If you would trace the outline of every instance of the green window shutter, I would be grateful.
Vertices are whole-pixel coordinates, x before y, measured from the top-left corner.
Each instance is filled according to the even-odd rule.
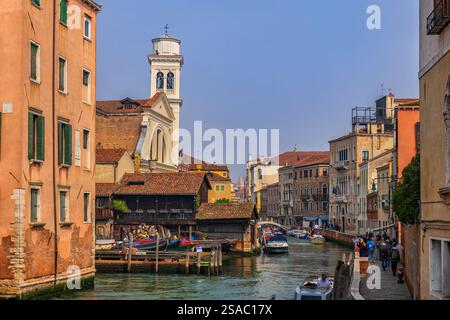
[[[38,6],[40,6],[40,0],[32,0],[32,4],[33,3]]]
[[[30,160],[34,160],[34,115],[33,113],[29,112],[28,123],[28,159]]]
[[[64,131],[65,135],[64,140],[65,140],[64,157],[64,164],[68,165],[72,165],[72,126],[68,125],[65,125],[65,129]]]
[[[38,221],[37,209],[38,199],[38,191],[34,189],[32,189],[31,192],[31,222],[34,223]]]
[[[58,123],[58,162],[61,166],[63,163],[63,154],[64,146],[63,141],[64,143],[63,134],[63,123],[59,122]]]
[[[63,24],[67,25],[67,0],[60,0],[60,20]]]
[[[45,118],[41,116],[37,116],[37,126],[36,147],[36,156],[37,160],[44,161],[45,159]]]

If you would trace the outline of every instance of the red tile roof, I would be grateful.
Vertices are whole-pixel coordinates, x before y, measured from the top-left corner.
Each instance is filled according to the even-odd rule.
[[[135,100],[133,99],[127,98],[120,100],[103,100],[97,101],[97,109],[107,114],[121,114],[138,113],[142,113],[144,107],[149,108],[153,107],[158,100],[166,93],[163,92],[156,92],[151,98],[147,99],[139,99]]]
[[[207,177],[209,181],[220,182],[230,182],[231,184],[231,179],[218,174],[213,172],[209,172],[207,175]]]
[[[109,116],[96,115],[96,138],[97,148],[104,149],[123,149],[131,153],[134,153],[141,133],[142,115],[127,115],[107,117]]]
[[[196,218],[198,220],[219,220],[242,219],[252,219],[254,212],[256,215],[256,208],[254,203],[219,203],[211,204],[203,203],[198,210]]]
[[[395,99],[395,102],[399,104],[398,105],[403,107],[414,106],[420,106],[420,99]]]
[[[96,196],[99,197],[109,197],[111,196],[116,185],[117,184],[111,183],[97,183],[96,186]]]
[[[97,149],[96,152],[96,163],[114,163],[114,164],[118,163],[123,156],[126,152],[126,150],[122,149]]]
[[[330,156],[328,151],[326,154],[314,154],[307,156],[299,161],[292,164],[292,166],[301,167],[309,166],[313,165],[322,164],[329,164],[330,162]]]
[[[303,151],[297,152],[293,151],[295,152],[286,152],[278,156],[278,162],[280,166],[291,166],[297,163],[298,163],[308,160],[306,159],[316,158],[320,158],[328,156],[329,158],[329,152],[327,151]],[[277,160],[275,157],[275,161]]]
[[[114,194],[121,195],[197,195],[199,192],[203,182],[205,181],[209,184],[205,173],[189,172],[176,172],[172,173],[147,173],[125,174],[120,182],[118,187]]]

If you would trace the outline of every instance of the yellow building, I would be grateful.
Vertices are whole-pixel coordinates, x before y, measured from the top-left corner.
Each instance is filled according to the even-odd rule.
[[[449,7],[449,1],[420,0],[420,98],[422,107],[420,132],[421,136],[420,150],[421,154],[421,201],[420,236],[416,245],[421,250],[413,251],[414,259],[419,261],[419,269],[416,273],[419,278],[413,288],[415,295],[423,299],[450,299],[450,150],[450,30],[448,26],[450,22]]]
[[[231,202],[233,193],[233,185],[230,179],[216,173],[210,172],[207,176],[210,182],[211,186],[211,190],[208,191],[208,203],[215,203],[218,201],[226,201]]]

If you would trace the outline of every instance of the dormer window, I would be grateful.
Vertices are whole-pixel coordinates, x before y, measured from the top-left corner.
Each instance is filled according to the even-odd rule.
[[[140,104],[137,101],[127,98],[120,102],[122,106],[122,109],[133,109],[137,108]]]
[[[129,181],[128,184],[130,186],[144,186],[145,184],[145,182],[143,181]]]

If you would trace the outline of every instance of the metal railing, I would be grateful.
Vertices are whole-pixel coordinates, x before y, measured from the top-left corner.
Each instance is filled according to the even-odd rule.
[[[439,35],[445,28],[450,22],[450,8],[449,4],[450,0],[437,0],[434,9],[428,17],[427,20],[427,35]]]

